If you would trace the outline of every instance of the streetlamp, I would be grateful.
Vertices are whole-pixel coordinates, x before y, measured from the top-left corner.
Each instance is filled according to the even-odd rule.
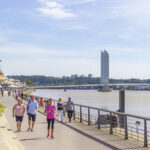
[[[136,121],[135,124],[137,128],[136,127],[137,136],[137,140],[139,140],[139,126],[141,125],[140,121]]]

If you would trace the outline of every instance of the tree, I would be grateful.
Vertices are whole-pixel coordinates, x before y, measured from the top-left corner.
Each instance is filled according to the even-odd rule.
[[[4,112],[6,108],[3,104],[0,103],[0,117],[2,117],[2,115]]]

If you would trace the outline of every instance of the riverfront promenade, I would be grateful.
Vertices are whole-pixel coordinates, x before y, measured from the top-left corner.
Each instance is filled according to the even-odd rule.
[[[37,120],[35,126],[35,131],[33,132],[27,132],[27,117],[26,113],[25,115],[22,128],[22,132],[18,133],[16,133],[16,123],[14,118],[12,118],[12,108],[16,101],[13,97],[9,97],[5,96],[2,100],[3,103],[7,108],[5,115],[12,128],[20,142],[22,143],[26,150],[79,150],[84,150],[82,149],[91,150],[125,150],[129,149],[136,150],[145,150],[149,148],[143,148],[143,146],[130,141],[126,140],[122,137],[117,136],[113,135],[109,135],[109,133],[105,131],[96,129],[95,128],[76,121],[74,121],[70,124],[66,119],[67,118],[64,119],[65,123],[61,124],[56,121],[55,126],[55,139],[48,139],[46,138],[47,132],[47,127],[46,118],[40,109],[37,115]]]

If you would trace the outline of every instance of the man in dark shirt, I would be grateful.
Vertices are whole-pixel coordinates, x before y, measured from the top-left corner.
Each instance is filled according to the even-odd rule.
[[[67,103],[67,111],[68,113],[69,123],[71,123],[72,116],[74,111],[74,104],[71,99],[71,97],[69,97]]]

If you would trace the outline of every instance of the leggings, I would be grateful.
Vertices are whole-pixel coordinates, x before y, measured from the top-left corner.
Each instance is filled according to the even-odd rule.
[[[73,114],[73,110],[68,110],[68,118],[71,119]]]
[[[54,125],[55,119],[47,119],[48,127],[49,130],[50,128],[50,123],[51,125],[51,129],[54,129]]]

